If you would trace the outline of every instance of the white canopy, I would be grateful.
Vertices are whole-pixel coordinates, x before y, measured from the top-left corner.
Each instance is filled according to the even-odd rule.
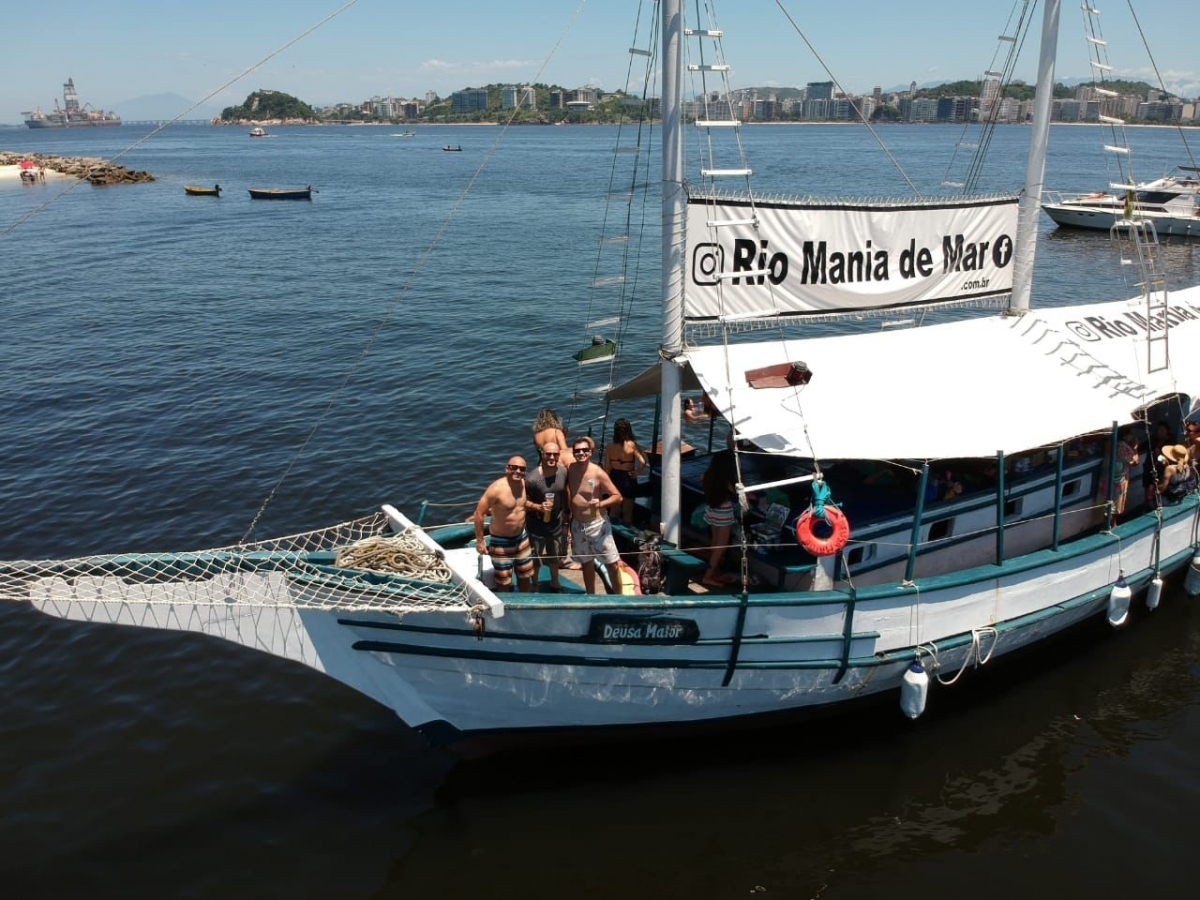
[[[1171,367],[1148,374],[1147,322],[1144,299],[1036,310],[1022,317],[993,316],[908,329],[798,340],[780,340],[689,349],[682,360],[740,436],[771,452],[816,458],[934,459],[994,456],[999,451],[1015,453],[1130,422],[1141,406],[1175,392],[1200,395],[1200,286],[1171,294],[1169,311]],[[796,387],[751,388],[745,371],[802,360],[813,373],[809,385]],[[1160,342],[1152,350],[1161,357],[1164,348]],[[635,378],[645,386],[649,372]],[[629,396],[622,386],[613,396]]]

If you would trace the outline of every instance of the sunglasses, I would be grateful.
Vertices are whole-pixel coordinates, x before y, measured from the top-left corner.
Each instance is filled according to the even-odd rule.
[[[591,450],[587,448],[577,448],[573,450],[573,454],[577,456],[590,454]]]
[[[547,452],[542,455],[546,458],[558,458],[560,454],[555,452]]]
[[[510,465],[506,465],[506,470],[510,471],[519,472],[526,472],[528,467],[524,466],[513,465],[509,464]]]

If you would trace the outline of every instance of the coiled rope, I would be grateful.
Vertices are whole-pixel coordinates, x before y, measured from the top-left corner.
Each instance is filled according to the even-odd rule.
[[[386,536],[370,537],[351,545],[340,548],[336,553],[335,560],[337,566],[405,576],[438,583],[450,583],[451,571],[443,559],[432,553],[411,535]]]

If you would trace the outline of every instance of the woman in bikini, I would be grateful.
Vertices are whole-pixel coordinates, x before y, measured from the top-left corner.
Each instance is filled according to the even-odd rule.
[[[541,461],[543,447],[550,443],[555,443],[560,448],[569,447],[561,419],[551,408],[545,408],[538,413],[532,426],[533,440]]]
[[[702,584],[709,586],[725,586],[738,580],[737,576],[722,572],[723,562],[727,552],[736,518],[733,502],[736,495],[735,483],[737,478],[733,455],[730,451],[719,451],[713,455],[712,461],[702,477],[702,485],[707,506],[704,517],[711,530],[711,544],[708,567],[702,578]]]
[[[612,440],[605,449],[603,467],[624,499],[621,508],[621,521],[629,525],[633,524],[634,499],[637,479],[647,465],[646,457],[634,438],[629,420],[621,418],[615,422]]]

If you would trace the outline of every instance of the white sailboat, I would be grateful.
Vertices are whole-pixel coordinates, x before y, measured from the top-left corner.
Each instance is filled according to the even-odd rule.
[[[435,742],[472,748],[597,731],[612,735],[757,722],[889,694],[920,715],[930,675],[952,681],[961,670],[1014,652],[1096,616],[1123,625],[1135,595],[1157,605],[1163,579],[1189,565],[1197,551],[1197,497],[1147,505],[1134,495],[1120,520],[1107,491],[1122,426],[1164,419],[1178,426],[1200,392],[1200,287],[1168,294],[1156,275],[1136,298],[1067,308],[1028,309],[1058,22],[1058,0],[1045,3],[1037,112],[1024,197],[982,199],[811,206],[687,192],[682,166],[683,44],[719,38],[718,30],[684,28],[679,0],[661,2],[663,97],[663,334],[660,360],[609,395],[613,402],[650,393],[662,396],[662,451],[655,516],[661,523],[664,591],[638,595],[494,594],[465,527],[428,533],[388,505],[378,514],[316,532],[200,553],[133,555],[0,563],[0,594],[66,619],[201,632],[306,664],[378,700]],[[738,583],[730,594],[692,589],[706,563],[683,547],[704,464],[681,459],[683,388],[704,390],[733,430],[741,531],[763,546],[741,545]],[[736,339],[741,323],[834,317],[1008,295],[1009,308],[972,319],[870,333],[748,341]],[[850,526],[850,540],[808,531],[807,505],[824,506],[826,489]],[[705,346],[687,338],[694,325],[726,338]],[[952,490],[935,490],[947,469]]]

